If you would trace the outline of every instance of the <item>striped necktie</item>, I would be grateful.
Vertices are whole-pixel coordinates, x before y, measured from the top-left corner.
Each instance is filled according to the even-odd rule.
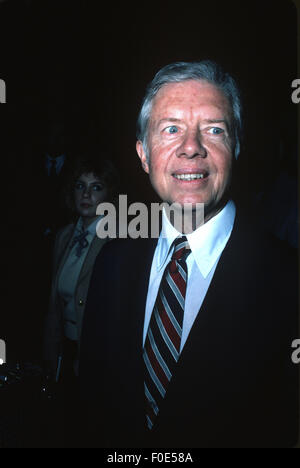
[[[186,259],[191,251],[187,240],[184,236],[173,241],[174,249],[171,261],[166,268],[161,282],[148,329],[143,352],[143,357],[145,365],[145,379],[144,383],[146,407],[146,418],[148,428],[152,429],[154,422],[166,393],[167,387],[175,370],[175,367],[179,358],[187,280],[187,270]]]

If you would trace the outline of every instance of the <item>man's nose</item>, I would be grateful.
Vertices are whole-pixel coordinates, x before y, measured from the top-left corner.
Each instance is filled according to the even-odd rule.
[[[197,131],[191,131],[186,134],[182,143],[176,150],[176,156],[178,157],[193,158],[199,156],[203,158],[207,156],[206,150],[202,143],[200,133]]]

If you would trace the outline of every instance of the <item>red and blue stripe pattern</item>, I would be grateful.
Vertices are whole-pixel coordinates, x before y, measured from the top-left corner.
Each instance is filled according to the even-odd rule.
[[[187,280],[187,270],[186,259],[190,252],[189,244],[185,236],[174,240],[174,249],[171,261],[166,268],[159,289],[158,294],[152,314],[143,351],[143,357],[145,365],[145,380],[144,384],[145,388],[146,412],[147,426],[151,431],[166,393],[167,388],[175,369],[176,364],[179,358]]]

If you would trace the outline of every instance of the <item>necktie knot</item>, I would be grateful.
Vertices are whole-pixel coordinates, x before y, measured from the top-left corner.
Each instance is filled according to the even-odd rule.
[[[87,247],[89,243],[88,242],[86,238],[87,234],[88,236],[89,230],[88,232],[87,230],[82,233],[74,237],[74,238],[71,244],[71,248],[72,248],[78,243],[76,254],[77,257],[80,257],[83,249]]]
[[[170,269],[173,273],[177,269],[176,262],[180,261],[181,260],[186,261],[187,258],[191,251],[186,236],[182,236],[182,237],[176,239],[173,244],[174,246],[170,267]]]

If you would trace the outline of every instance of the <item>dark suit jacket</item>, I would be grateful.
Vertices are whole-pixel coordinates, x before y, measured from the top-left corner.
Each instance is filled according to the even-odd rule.
[[[80,372],[84,412],[89,415],[88,426],[96,438],[87,440],[87,445],[102,447],[168,447],[172,448],[217,447],[288,447],[296,444],[298,421],[298,395],[297,366],[291,362],[291,344],[297,335],[297,297],[298,285],[295,252],[286,249],[282,242],[260,236],[238,217],[229,241],[223,252],[207,294],[183,350],[153,430],[148,435],[145,426],[142,347],[143,324],[149,276],[156,240],[117,240],[106,245],[97,258],[90,286],[83,327]]]

